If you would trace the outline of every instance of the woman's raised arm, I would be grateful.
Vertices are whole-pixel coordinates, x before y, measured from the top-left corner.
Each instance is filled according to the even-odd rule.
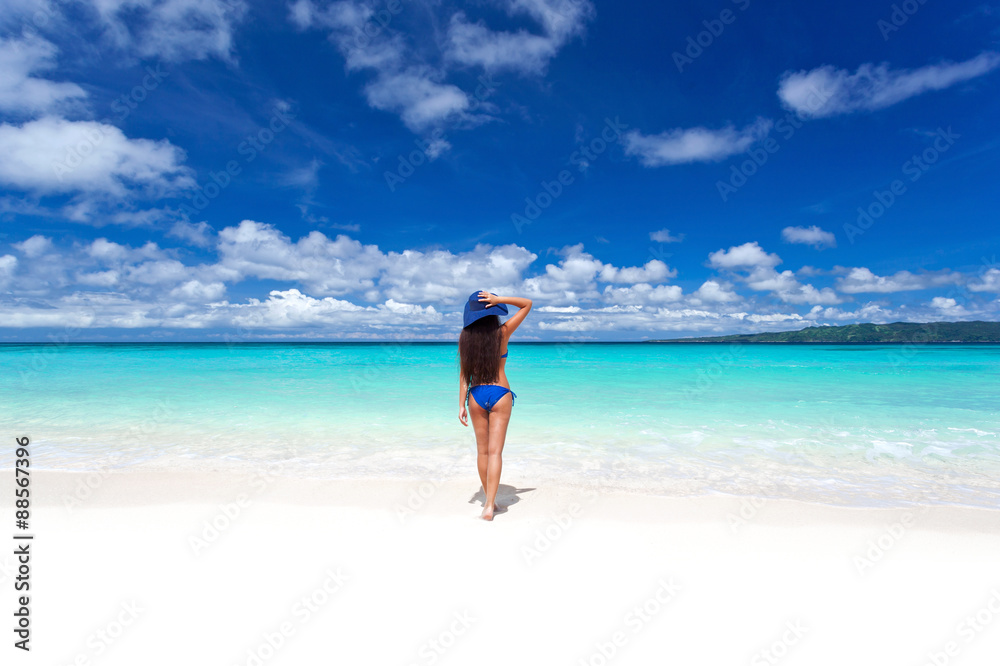
[[[503,303],[514,306],[519,308],[517,312],[506,321],[503,325],[507,330],[507,335],[510,336],[524,320],[530,311],[533,303],[531,299],[518,297],[507,297],[500,301]]]

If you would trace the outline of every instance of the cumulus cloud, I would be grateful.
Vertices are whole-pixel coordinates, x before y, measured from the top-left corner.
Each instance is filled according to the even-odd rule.
[[[784,303],[818,305],[832,305],[842,303],[843,299],[837,295],[835,291],[829,288],[817,289],[812,284],[802,284],[798,282],[793,271],[786,270],[779,273],[772,267],[761,265],[755,267],[744,280],[751,289],[759,291],[770,291]]]
[[[54,44],[36,35],[27,34],[20,38],[0,39],[0,111],[30,115],[72,108],[72,102],[81,100],[88,95],[81,87],[74,83],[52,81],[31,76],[36,73],[55,69],[58,50]]]
[[[719,250],[709,254],[709,265],[714,268],[721,269],[732,269],[776,266],[782,260],[775,254],[769,254],[762,249],[756,241],[745,243],[739,246],[733,246],[726,250]]]
[[[826,247],[836,247],[836,240],[834,234],[814,225],[809,227],[785,227],[782,231],[782,237],[785,242],[810,245],[817,249],[822,249]]]
[[[356,293],[369,302],[387,297],[406,302],[431,302],[463,299],[478,286],[515,284],[537,255],[515,245],[496,247],[480,245],[471,251],[457,254],[442,250],[426,252],[411,250],[384,253],[373,245],[365,245],[342,234],[332,240],[320,232],[314,231],[294,242],[273,226],[248,220],[219,232],[220,266],[233,280],[251,278],[295,281],[308,287],[312,293],[341,296]]]
[[[597,282],[618,284],[658,282],[675,276],[676,272],[659,260],[651,260],[641,267],[617,267],[603,262],[583,250],[583,244],[563,248],[560,252],[563,257],[557,264],[546,264],[543,274],[523,280],[523,287],[528,297],[554,305],[564,305],[584,301],[597,301],[602,297]],[[673,290],[661,290],[655,293],[658,298],[667,293],[673,293]],[[618,293],[611,289],[607,294]]]
[[[269,224],[247,220],[213,234],[201,224],[178,228],[207,240],[210,260],[199,264],[186,249],[163,248],[153,242],[133,246],[103,238],[63,245],[40,233],[11,244],[11,252],[0,255],[0,282],[9,295],[4,301],[5,327],[68,326],[128,329],[150,328],[202,330],[208,338],[235,334],[250,337],[313,337],[339,339],[416,338],[454,339],[464,301],[470,292],[480,289],[535,298],[537,314],[524,330],[568,338],[585,332],[608,331],[627,337],[643,331],[722,333],[737,330],[779,330],[796,321],[870,321],[923,316],[923,321],[979,315],[989,309],[965,309],[951,298],[939,297],[919,308],[891,310],[885,303],[870,303],[850,312],[831,307],[842,301],[832,290],[799,283],[792,271],[777,271],[772,264],[779,260],[750,243],[720,251],[715,263],[730,266],[749,290],[770,292],[777,302],[762,307],[739,293],[730,282],[711,277],[687,295],[679,285],[656,283],[677,273],[657,259],[640,266],[614,266],[585,251],[582,244],[561,248],[556,259],[530,272],[538,256],[520,245],[479,245],[463,253],[440,249],[385,251],[342,235],[331,239],[317,230],[295,240]],[[805,316],[795,310],[801,305],[814,306]],[[239,283],[240,299],[229,296]]]
[[[798,281],[793,271],[789,270],[778,272],[774,267],[781,263],[779,255],[766,253],[756,242],[749,242],[739,246],[733,246],[726,250],[720,250],[709,254],[709,267],[741,273],[741,279],[754,291],[769,291],[782,302],[790,304],[833,305],[844,301],[829,287],[818,289],[810,284],[803,284]]]
[[[731,285],[714,280],[707,280],[692,294],[695,304],[712,303],[728,303],[740,301],[742,299],[736,292],[732,290]]]
[[[129,139],[117,127],[93,121],[70,121],[53,117],[45,117],[22,125],[0,124],[0,183],[13,188],[41,193],[80,192],[102,193],[122,197],[131,190],[137,189],[154,196],[171,194],[194,185],[191,170],[183,165],[184,151],[165,140]]]
[[[660,304],[679,301],[682,297],[682,288],[675,285],[659,285],[655,287],[646,283],[640,283],[627,287],[613,287],[609,285],[605,288],[602,295],[604,300],[609,303],[622,305],[626,304],[631,305]]]
[[[974,292],[989,292],[1000,293],[1000,269],[995,268],[991,268],[980,274],[978,282],[970,282],[967,287]]]
[[[423,307],[400,303],[391,300],[377,306],[359,306],[347,301],[329,297],[317,299],[302,293],[297,289],[271,291],[268,299],[262,301],[252,298],[245,304],[222,303],[214,306],[215,310],[234,310],[236,324],[247,328],[295,328],[305,326],[334,326],[341,328],[348,322],[370,326],[399,320],[403,314],[410,325],[427,325],[441,322],[441,315],[431,306]]]
[[[1000,65],[1000,53],[985,52],[966,61],[956,63],[948,61],[915,69],[890,69],[886,63],[878,64],[864,63],[853,73],[827,65],[807,71],[785,72],[780,78],[778,95],[784,105],[804,117],[817,118],[860,111],[871,111],[887,107],[928,91],[944,89],[958,83],[984,75]]]
[[[464,12],[458,12],[451,17],[447,35],[446,57],[459,64],[480,66],[489,71],[509,70],[533,74],[542,74],[550,61],[570,39],[583,33],[585,25],[595,14],[593,5],[588,0],[509,0],[503,3],[510,15],[527,15],[540,25],[542,34],[535,34],[522,29],[516,32],[498,32],[491,30],[482,22],[470,22]]]
[[[18,243],[14,243],[13,246],[20,251],[27,257],[33,259],[41,256],[51,250],[53,246],[50,238],[42,235],[34,235],[24,241]]]
[[[877,276],[870,269],[863,267],[856,267],[851,269],[846,276],[838,279],[836,285],[838,290],[844,293],[890,293],[904,291],[920,290],[949,285],[959,284],[963,278],[961,274],[948,271],[929,272],[917,274],[906,271],[900,271],[890,276]]]
[[[957,303],[956,299],[944,297],[934,297],[930,303],[930,307],[945,316],[952,317],[961,317],[969,314],[965,307]]]
[[[626,154],[638,156],[640,161],[644,166],[653,167],[695,162],[715,162],[744,151],[752,144],[766,136],[773,123],[769,119],[760,118],[740,130],[731,125],[718,129],[710,129],[703,127],[669,130],[656,135],[645,135],[637,130],[628,131],[624,136]]]
[[[621,283],[660,282],[666,279],[676,277],[677,271],[669,268],[664,262],[655,259],[650,261],[641,267],[633,267],[617,268],[608,264],[604,265],[599,274],[599,278],[602,282]]]

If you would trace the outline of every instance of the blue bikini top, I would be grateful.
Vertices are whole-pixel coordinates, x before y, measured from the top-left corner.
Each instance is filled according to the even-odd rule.
[[[504,352],[506,353],[502,354],[500,358],[505,358],[507,357],[509,352]]]

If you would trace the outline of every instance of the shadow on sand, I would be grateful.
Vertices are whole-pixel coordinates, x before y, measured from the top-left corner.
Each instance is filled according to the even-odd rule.
[[[536,488],[528,488],[518,489],[509,485],[500,484],[498,488],[497,495],[495,501],[497,507],[494,516],[506,513],[508,507],[520,501],[518,494],[532,491]],[[469,503],[485,506],[486,495],[484,490],[482,487],[470,498]]]

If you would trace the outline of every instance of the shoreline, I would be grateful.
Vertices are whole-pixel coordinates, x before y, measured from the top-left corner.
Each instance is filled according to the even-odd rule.
[[[483,499],[477,478],[437,480],[399,477],[334,479],[283,476],[263,473],[114,470],[99,472],[34,470],[32,482],[35,508],[117,508],[229,501],[241,494],[279,504],[390,511],[403,507],[441,517],[456,517],[475,500],[481,508]],[[593,519],[659,524],[700,521],[727,515],[775,526],[829,523],[860,525],[880,524],[904,513],[925,513],[924,528],[939,531],[976,531],[1000,533],[1000,509],[927,503],[888,507],[837,505],[797,499],[733,495],[724,493],[684,496],[668,496],[539,480],[519,486],[506,477],[502,479],[497,503],[509,508],[510,519],[531,520],[562,505],[591,506]],[[0,488],[13,488],[13,472],[0,472]]]

